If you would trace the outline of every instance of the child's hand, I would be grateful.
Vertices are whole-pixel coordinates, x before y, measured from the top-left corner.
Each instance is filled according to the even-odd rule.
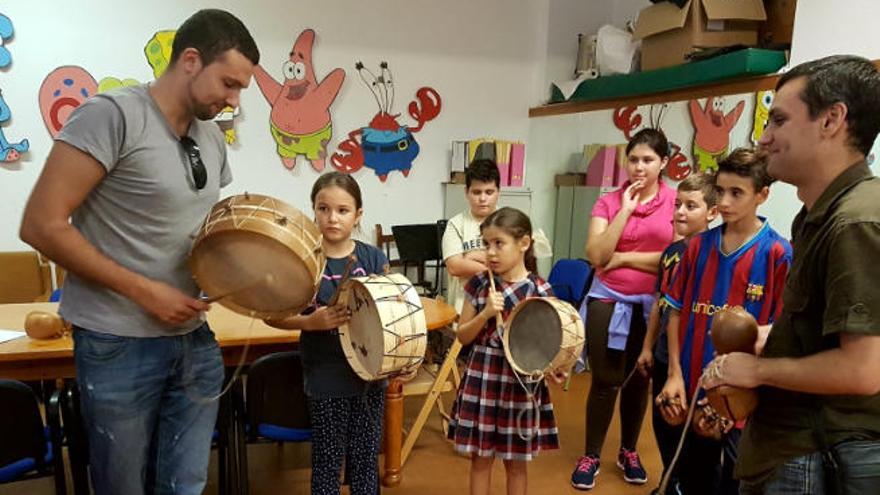
[[[554,383],[558,384],[562,384],[568,379],[569,373],[562,369],[553,369],[545,373],[545,376],[551,379]]]
[[[653,367],[653,351],[649,348],[643,348],[638,358],[636,366],[642,376],[646,378],[650,377],[651,371]]]
[[[502,294],[494,290],[490,289],[487,295],[485,308],[482,311],[485,317],[489,319],[502,312],[504,308],[504,300]]]
[[[293,329],[293,326],[289,322],[290,316],[282,316],[280,317],[272,317],[264,318],[263,321],[266,324],[272,327],[282,329]]]
[[[668,377],[666,383],[661,392],[656,398],[655,403],[659,406],[661,414],[666,422],[672,425],[678,425],[682,423],[686,420],[686,407],[687,399],[683,379],[679,373]]]
[[[602,268],[605,270],[611,270],[625,266],[625,253],[615,251],[610,258],[607,264]]]
[[[303,330],[328,330],[340,327],[349,321],[351,314],[346,306],[336,305],[334,306],[327,306],[319,308],[308,317],[304,323]]]
[[[637,207],[639,202],[639,194],[645,185],[643,180],[637,180],[629,185],[622,196],[621,210],[630,215]]]
[[[720,440],[723,434],[728,432],[732,428],[734,423],[718,415],[716,411],[708,404],[708,399],[704,398],[698,401],[693,421],[693,428],[696,433],[705,437]]]

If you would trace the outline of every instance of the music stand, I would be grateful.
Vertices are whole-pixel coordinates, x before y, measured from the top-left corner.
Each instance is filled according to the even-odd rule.
[[[445,220],[436,223],[403,225],[399,225],[391,227],[399,257],[405,273],[408,265],[412,264],[417,266],[418,274],[417,282],[413,285],[421,285],[433,298],[440,290],[440,272],[442,268],[442,256],[441,243],[443,231],[445,227]],[[425,282],[425,266],[428,261],[437,262],[431,266],[435,268],[435,280],[433,286]]]

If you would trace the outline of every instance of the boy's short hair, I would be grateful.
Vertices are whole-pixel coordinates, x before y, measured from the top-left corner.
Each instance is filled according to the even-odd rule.
[[[692,173],[678,184],[677,190],[683,192],[700,192],[708,208],[713,208],[716,204],[716,193],[714,185],[714,178],[711,174],[699,173]]]
[[[718,174],[723,173],[730,173],[742,177],[747,177],[751,179],[755,192],[759,192],[765,187],[769,187],[775,180],[768,174],[765,156],[752,149],[740,147],[734,150],[725,158],[718,163]]]
[[[493,182],[497,188],[500,188],[500,173],[495,161],[487,159],[477,159],[470,163],[465,172],[465,177],[466,189],[469,189],[473,181],[484,182]]]

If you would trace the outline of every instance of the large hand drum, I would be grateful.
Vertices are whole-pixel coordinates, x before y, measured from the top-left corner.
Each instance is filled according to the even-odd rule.
[[[339,336],[343,351],[353,370],[364,380],[379,380],[414,368],[423,362],[427,341],[427,330],[425,314],[419,297],[409,280],[401,274],[390,274],[354,278],[348,281],[340,292],[338,304],[345,306],[352,312],[348,323],[339,328]]]
[[[192,247],[189,264],[196,281],[203,291],[221,304],[238,313],[262,319],[297,314],[309,305],[317,292],[325,262],[320,231],[313,221],[298,210],[277,199],[262,195],[245,194],[230,197],[218,202],[207,217]]]
[[[507,360],[515,371],[523,375],[535,376],[556,370],[569,371],[582,353],[585,337],[583,323],[576,310],[567,303],[551,296],[550,297],[528,298],[516,305],[509,317],[502,339]]]

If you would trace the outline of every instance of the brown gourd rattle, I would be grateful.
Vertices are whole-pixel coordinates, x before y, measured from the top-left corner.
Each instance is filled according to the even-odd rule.
[[[740,306],[723,309],[715,313],[710,332],[713,345],[718,355],[722,355],[732,352],[742,352],[754,354],[754,348],[758,335],[758,325],[753,316]],[[747,418],[757,405],[757,394],[755,390],[725,385],[721,385],[705,391],[710,405],[720,416],[733,421],[738,421]]]
[[[27,335],[33,339],[44,340],[57,338],[61,337],[70,331],[70,325],[66,322],[56,313],[51,313],[43,311],[31,311],[26,316],[24,326]]]

